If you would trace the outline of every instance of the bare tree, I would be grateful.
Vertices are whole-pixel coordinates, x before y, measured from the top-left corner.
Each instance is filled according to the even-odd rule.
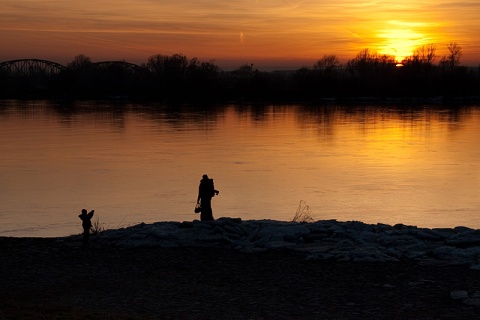
[[[440,61],[440,66],[444,66],[442,67],[447,68],[452,72],[460,65],[460,59],[463,55],[461,46],[460,46],[455,42],[451,42],[447,47],[449,51],[449,54]]]
[[[152,73],[172,78],[178,78],[183,76],[189,64],[187,57],[181,54],[174,54],[170,56],[159,54],[151,56],[149,59],[146,66]],[[192,63],[196,63],[195,61]]]
[[[368,49],[364,49],[357,54],[355,58],[347,62],[347,67],[350,72],[363,74],[368,73],[372,73],[383,72],[391,69],[396,65],[394,57],[390,55],[384,54],[380,54],[376,52],[372,52]]]
[[[90,57],[86,56],[82,54],[78,54],[80,55],[75,56],[73,60],[73,61],[68,64],[68,68],[69,68],[76,71],[85,69],[85,68],[90,66],[92,63]]]
[[[402,64],[406,65],[417,64],[431,64],[437,59],[436,50],[436,45],[434,44],[427,44],[429,45],[424,45],[420,47],[416,48],[411,56],[406,57],[402,60]]]
[[[328,71],[326,72],[332,71],[340,67],[340,62],[338,58],[334,55],[324,55],[321,59],[316,62],[313,67],[314,69],[319,70]]]
[[[419,57],[421,62],[426,63],[433,63],[436,58],[437,58],[436,53],[436,45],[434,44],[429,44],[420,47],[415,50],[415,55],[416,53]]]
[[[451,63],[452,68],[456,68],[455,67],[460,65],[460,59],[462,56],[463,55],[461,46],[454,42],[451,42],[447,47],[449,51],[450,55],[449,53],[448,59]]]
[[[437,48],[436,44],[429,44],[423,47],[426,48],[425,57],[427,63],[432,63],[438,58],[436,54],[436,48]]]

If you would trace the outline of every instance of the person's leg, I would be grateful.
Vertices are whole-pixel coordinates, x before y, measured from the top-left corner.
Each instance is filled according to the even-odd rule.
[[[209,221],[214,220],[213,217],[211,205],[211,198],[202,198],[201,201],[202,212],[201,213],[201,221]]]
[[[83,238],[83,242],[84,244],[88,244],[89,238],[89,229],[84,229]]]
[[[201,219],[201,221],[210,221],[214,220],[213,218],[212,209],[211,207],[206,209],[205,210],[202,206]]]

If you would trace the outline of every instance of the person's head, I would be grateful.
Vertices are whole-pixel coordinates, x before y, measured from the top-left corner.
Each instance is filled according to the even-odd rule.
[[[82,214],[87,214],[87,210],[86,209],[82,209]]]
[[[205,174],[201,177],[205,180],[209,179],[208,178],[208,175],[206,174]]]

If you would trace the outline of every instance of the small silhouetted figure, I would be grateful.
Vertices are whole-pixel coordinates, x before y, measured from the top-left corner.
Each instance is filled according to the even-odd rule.
[[[202,221],[209,221],[214,220],[213,215],[211,204],[211,200],[214,196],[219,194],[219,191],[214,189],[214,184],[213,179],[209,179],[209,178],[205,173],[200,182],[198,195],[197,199],[197,203],[200,203],[202,209],[200,217]]]
[[[90,229],[92,227],[91,218],[92,218],[94,214],[94,210],[91,210],[88,214],[86,209],[82,209],[82,213],[78,216],[82,221],[82,226],[84,230],[83,235],[83,244],[88,244],[89,239]]]

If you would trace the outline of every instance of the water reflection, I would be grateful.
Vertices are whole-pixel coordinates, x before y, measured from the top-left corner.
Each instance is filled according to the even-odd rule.
[[[432,120],[457,126],[466,119],[470,118],[473,112],[477,110],[476,106],[451,107],[423,105],[405,106],[373,106],[299,105],[189,105],[140,104],[83,101],[81,102],[62,102],[42,101],[24,102],[8,101],[0,101],[0,113],[3,117],[7,117],[20,119],[45,118],[49,117],[57,119],[61,124],[70,124],[78,122],[79,118],[88,119],[111,126],[115,128],[125,129],[125,117],[129,114],[136,114],[147,120],[181,129],[187,124],[197,124],[200,128],[209,129],[218,122],[225,118],[225,114],[233,112],[238,119],[249,120],[253,125],[282,119],[288,114],[295,114],[295,120],[300,128],[307,127],[315,124],[326,127],[330,127],[335,124],[349,123],[368,124],[397,120],[413,127],[417,126],[421,123],[428,125]]]
[[[198,219],[193,212],[199,176],[205,173],[213,176],[223,195],[213,199],[217,217],[224,216],[260,219],[291,220],[301,199],[306,201],[317,219],[361,220],[370,223],[403,223],[429,227],[463,225],[480,227],[478,216],[480,205],[476,192],[480,187],[479,146],[480,111],[478,107],[387,106],[221,105],[216,106],[116,104],[97,102],[31,102],[1,101],[0,106],[0,143],[4,152],[0,156],[0,201],[3,207],[0,213],[0,235],[62,235],[81,232],[74,214],[84,207],[94,208],[107,228],[143,222]]]

